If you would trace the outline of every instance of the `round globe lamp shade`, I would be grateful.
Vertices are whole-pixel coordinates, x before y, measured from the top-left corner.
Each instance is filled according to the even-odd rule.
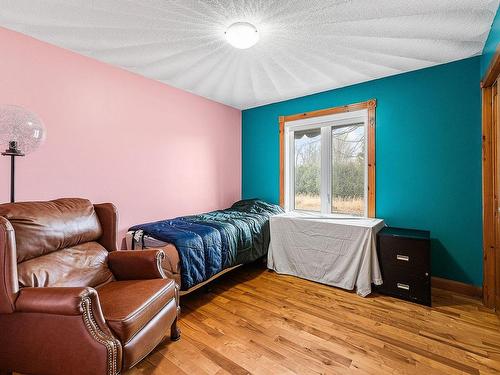
[[[37,149],[44,141],[46,136],[46,130],[43,123],[37,115],[19,106],[13,105],[0,105],[0,151],[16,149],[20,153],[25,155],[30,153]]]

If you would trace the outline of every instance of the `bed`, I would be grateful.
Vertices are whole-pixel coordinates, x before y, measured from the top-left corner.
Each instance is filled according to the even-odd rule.
[[[136,225],[130,228],[127,234],[127,248],[131,249],[156,248],[162,248],[166,255],[162,265],[167,276],[174,279],[180,286],[183,294],[188,293],[196,289],[224,273],[241,265],[250,263],[266,256],[269,245],[269,220],[271,216],[283,213],[282,209],[279,205],[270,204],[258,199],[249,199],[236,202],[230,208],[194,215],[181,217]]]

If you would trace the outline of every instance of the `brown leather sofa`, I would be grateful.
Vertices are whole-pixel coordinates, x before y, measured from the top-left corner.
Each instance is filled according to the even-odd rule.
[[[26,374],[66,374],[113,375],[130,368],[152,351],[168,332],[174,341],[181,336],[177,328],[178,306],[178,288],[173,280],[165,278],[160,264],[164,255],[163,250],[127,251],[116,251],[117,215],[115,207],[109,203],[93,205],[86,199],[61,199],[47,202],[33,202],[0,204],[0,374],[9,374],[14,371]]]

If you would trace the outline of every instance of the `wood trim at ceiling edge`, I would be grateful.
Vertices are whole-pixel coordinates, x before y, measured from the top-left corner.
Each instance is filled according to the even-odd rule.
[[[279,116],[279,150],[280,154],[279,163],[279,205],[284,208],[284,162],[285,158],[284,153],[284,127],[286,122],[341,113],[350,112],[366,109],[368,110],[368,185],[368,217],[376,217],[376,149],[375,145],[376,117],[376,113],[377,99],[371,99],[364,102],[355,103],[347,105],[289,115],[285,116]]]

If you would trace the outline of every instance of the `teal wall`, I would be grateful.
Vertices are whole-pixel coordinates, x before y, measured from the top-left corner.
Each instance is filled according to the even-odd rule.
[[[486,42],[483,50],[483,54],[481,57],[481,78],[484,76],[491,61],[496,51],[498,43],[500,42],[500,12],[498,9],[492,24],[491,29]]]
[[[376,113],[377,193],[376,197],[377,215],[393,226],[427,229],[432,232],[433,260],[433,275],[477,285],[482,285],[481,151],[481,121],[479,80],[480,68],[480,56],[469,59],[390,77],[242,111],[242,193],[244,198],[258,197],[274,203],[279,202],[279,147],[278,116],[298,113],[364,101],[375,97],[378,103]]]

